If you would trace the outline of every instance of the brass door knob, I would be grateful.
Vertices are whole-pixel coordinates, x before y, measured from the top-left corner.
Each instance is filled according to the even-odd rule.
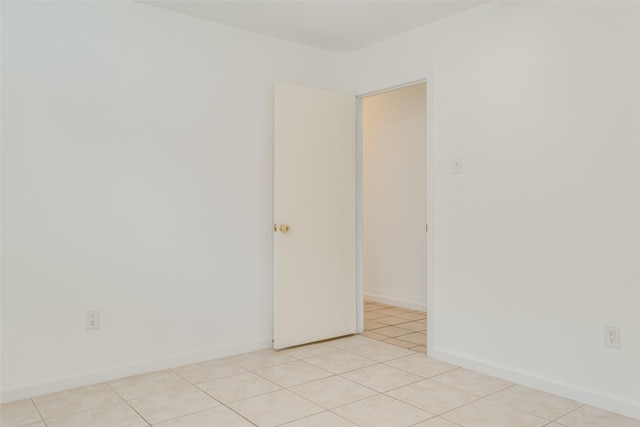
[[[290,228],[290,226],[285,224],[281,224],[279,228],[280,232],[285,233],[289,232]]]

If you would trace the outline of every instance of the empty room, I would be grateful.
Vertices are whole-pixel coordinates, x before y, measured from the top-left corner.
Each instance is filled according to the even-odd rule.
[[[0,417],[1,427],[283,426],[294,427],[640,427],[640,1],[410,1],[0,0],[1,154]],[[416,89],[412,110],[375,102]],[[420,130],[409,152],[403,148],[410,127]]]

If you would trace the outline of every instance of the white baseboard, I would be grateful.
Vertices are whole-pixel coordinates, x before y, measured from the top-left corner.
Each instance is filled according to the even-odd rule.
[[[82,374],[70,377],[57,379],[8,389],[0,391],[0,403],[5,403],[84,386],[113,380],[129,376],[141,374],[224,357],[268,348],[272,348],[272,341],[271,338],[268,339],[225,347],[214,348],[205,352],[176,355],[158,360],[154,360]]]
[[[429,352],[429,356],[452,364],[507,380],[515,383],[574,400],[586,404],[630,417],[640,419],[640,402],[634,402],[610,395],[603,394],[571,385],[563,383],[528,372],[501,366],[479,360],[467,355],[431,348]]]
[[[391,305],[403,308],[414,310],[422,311],[427,312],[427,305],[419,304],[412,302],[402,300],[383,296],[367,293],[364,294],[364,299],[368,301],[377,302],[384,304]]]

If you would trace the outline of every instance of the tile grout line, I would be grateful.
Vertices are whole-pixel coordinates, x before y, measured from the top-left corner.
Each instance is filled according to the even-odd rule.
[[[558,420],[567,416],[581,409],[587,405],[583,403],[577,401],[575,402],[580,403],[580,406],[569,412],[559,417],[552,421],[552,423],[554,422],[559,424],[563,426],[567,426],[566,425],[559,422]]]
[[[40,410],[36,404],[34,399],[33,398],[29,398],[29,400],[35,409],[40,418],[40,422],[41,420],[45,425],[45,427],[47,426],[47,424]]]
[[[545,426],[555,423],[561,424],[557,422],[557,420],[574,412],[584,406],[584,404],[555,419],[550,420],[538,415],[504,404],[489,399],[489,397],[509,389],[518,385],[519,384],[513,383],[511,385],[500,390],[496,391],[484,396],[475,395],[477,398],[469,402],[444,412],[438,415],[439,417],[446,414],[482,400],[486,400],[495,405],[528,415],[533,416],[546,421]],[[438,383],[457,390],[465,392],[469,394],[475,394],[447,384]],[[442,417],[448,421],[454,422],[444,417]]]
[[[233,411],[233,410],[229,405],[246,400],[284,390],[287,389],[266,378],[262,377],[254,372],[251,371],[246,373],[253,374],[271,383],[280,388],[278,389],[265,392],[261,393],[251,396],[236,400],[231,401],[226,403],[221,401],[217,399],[205,390],[202,389],[196,385],[197,388],[215,400],[219,402]],[[245,375],[243,374],[237,374],[240,375]],[[229,376],[225,378],[230,378]],[[212,380],[215,381],[217,380]],[[205,383],[200,383],[203,384]]]
[[[324,378],[328,378],[335,375],[331,372],[327,370],[314,365],[305,361],[301,359],[302,360],[298,360],[288,363],[293,363],[300,362],[304,363],[309,366],[320,370],[329,374],[328,376],[323,377],[314,379],[297,384],[295,384],[289,387],[283,386],[268,378],[255,371],[253,373],[261,378],[271,382],[284,389],[289,389],[289,388],[315,381],[320,380]],[[272,368],[267,366],[266,368],[262,368],[259,370],[265,369]],[[274,366],[279,366],[278,364]]]
[[[488,394],[481,399],[487,399],[491,402],[498,405],[522,412],[539,418],[546,419],[544,417],[508,405],[497,402],[491,399],[489,399],[490,397],[514,387],[519,386],[523,386],[519,384],[515,383],[511,383],[511,385],[495,392]],[[560,416],[556,418],[550,420],[548,424],[545,424],[545,426],[551,423],[558,422],[558,420],[580,409],[585,406],[585,404],[574,400],[576,402],[580,405],[579,406]],[[563,397],[556,395],[532,388],[532,390],[558,397]],[[571,399],[564,398],[564,399],[573,400]]]
[[[131,405],[124,397],[120,395],[115,388],[111,386],[112,385],[107,382],[104,383],[115,393],[119,396],[126,405],[130,408],[144,421],[149,425],[147,426],[152,426],[151,422],[150,422]]]
[[[232,408],[225,404],[223,404],[225,407],[242,418],[243,419],[250,423],[251,425],[256,426],[258,425],[256,424],[241,414],[236,411]]]
[[[184,376],[173,370],[176,368],[173,368],[172,371],[190,384],[196,386],[197,388],[198,384],[201,384],[213,381],[220,379],[228,378],[239,375],[249,372],[249,371],[244,368],[241,369],[245,369],[245,372],[238,373],[229,375],[225,375],[218,377],[210,379],[207,379],[203,381],[199,382],[194,382],[189,380]],[[186,365],[184,366],[188,366],[190,365]]]

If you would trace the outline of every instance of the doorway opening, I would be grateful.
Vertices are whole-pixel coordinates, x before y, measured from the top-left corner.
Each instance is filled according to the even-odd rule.
[[[426,352],[427,270],[427,89],[425,81],[360,97],[360,162],[360,272],[363,300],[363,334],[368,337],[417,351]]]

